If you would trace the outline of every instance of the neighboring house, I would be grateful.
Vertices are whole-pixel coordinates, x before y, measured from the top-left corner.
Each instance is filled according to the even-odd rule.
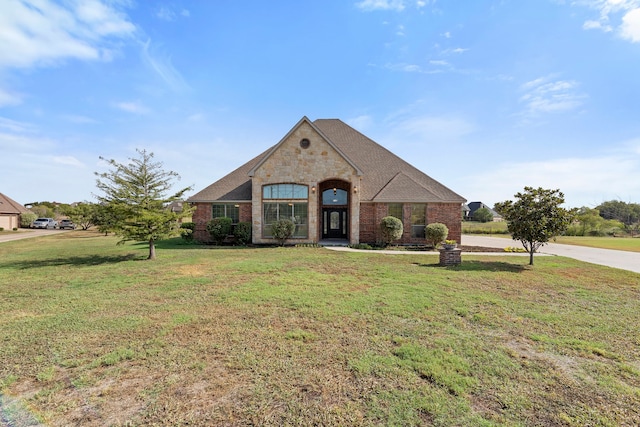
[[[4,194],[0,193],[0,227],[6,230],[10,230],[20,227],[20,214],[23,213],[30,212],[24,206],[18,203]]]
[[[271,225],[280,218],[294,219],[296,226],[292,240],[301,243],[315,243],[321,241],[342,241],[346,243],[374,243],[380,240],[380,224],[383,217],[391,215],[403,220],[404,232],[400,244],[420,244],[425,242],[424,231],[426,225],[435,222],[444,223],[449,229],[449,238],[460,242],[461,230],[461,207],[465,199],[338,119],[320,119],[312,122],[304,116],[277,144],[188,199],[197,208],[192,218],[196,225],[195,238],[201,241],[210,241],[205,224],[213,218],[224,216],[232,218],[233,223],[248,222],[252,223],[252,242],[258,244],[273,243]]]
[[[481,202],[471,202],[467,205],[469,209],[468,214],[468,219],[472,220],[474,215],[475,211],[481,208],[485,208],[489,210],[493,216],[493,221],[498,222],[503,221],[503,217],[490,207]]]

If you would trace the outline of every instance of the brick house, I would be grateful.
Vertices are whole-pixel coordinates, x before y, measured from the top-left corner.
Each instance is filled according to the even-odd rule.
[[[192,218],[196,225],[195,238],[200,241],[210,241],[205,224],[213,218],[223,216],[230,217],[234,223],[252,222],[252,241],[257,244],[274,243],[271,232],[271,225],[280,218],[293,219],[296,225],[292,241],[300,243],[315,243],[321,241],[342,241],[350,244],[379,242],[379,226],[383,217],[390,215],[403,220],[404,232],[400,244],[420,244],[425,242],[424,229],[427,224],[437,222],[444,223],[449,229],[449,238],[461,242],[461,207],[465,199],[338,119],[320,119],[312,122],[304,116],[277,144],[186,200],[197,208]]]

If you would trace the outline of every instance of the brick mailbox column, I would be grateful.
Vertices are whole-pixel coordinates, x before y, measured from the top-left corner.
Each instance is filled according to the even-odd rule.
[[[440,254],[439,261],[440,266],[448,266],[457,265],[461,264],[461,254],[462,250],[458,248],[453,249],[439,249]]]

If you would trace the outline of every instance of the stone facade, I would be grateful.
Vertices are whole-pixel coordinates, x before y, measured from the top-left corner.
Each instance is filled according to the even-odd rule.
[[[255,202],[252,207],[253,243],[273,243],[273,239],[263,237],[263,229],[262,225],[263,215],[262,190],[264,185],[286,183],[300,184],[307,185],[309,189],[308,238],[294,240],[300,243],[315,243],[319,241],[321,236],[320,231],[319,209],[322,184],[327,181],[339,181],[345,183],[350,190],[349,195],[349,216],[350,220],[349,229],[350,242],[357,243],[359,234],[359,214],[360,206],[357,189],[360,183],[360,179],[355,168],[320,135],[308,124],[304,123],[286,137],[267,158],[253,171],[252,182],[252,198]],[[302,148],[301,144],[302,140],[309,140],[308,148]]]

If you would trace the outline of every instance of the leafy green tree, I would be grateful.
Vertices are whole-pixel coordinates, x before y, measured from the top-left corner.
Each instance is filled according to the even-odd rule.
[[[286,242],[293,234],[295,230],[295,223],[289,219],[283,218],[278,220],[272,224],[272,234],[275,239],[278,240],[281,246],[284,246]]]
[[[487,208],[482,207],[476,210],[473,215],[473,220],[476,221],[483,223],[489,222],[493,221],[493,213]]]
[[[624,224],[616,220],[608,220],[603,218],[600,214],[598,210],[586,207],[582,207],[577,210],[575,221],[577,221],[568,228],[566,234],[571,235],[588,236],[602,236],[615,233],[616,230],[621,230],[624,228]]]
[[[191,215],[192,209],[185,209],[178,213],[166,208],[170,203],[180,200],[191,187],[186,187],[172,194],[169,193],[174,179],[180,179],[176,172],[162,170],[162,163],[153,161],[153,153],[142,150],[136,150],[139,158],[129,158],[129,163],[120,163],[115,160],[100,159],[106,161],[112,169],[107,172],[101,173],[96,172],[98,189],[104,194],[96,197],[104,207],[113,223],[109,225],[121,239],[119,243],[130,241],[148,242],[149,248],[148,259],[156,259],[155,241],[180,235],[180,225],[178,220]]]
[[[425,233],[426,241],[432,245],[434,249],[440,244],[445,241],[448,235],[448,229],[445,224],[439,223],[433,223],[429,224],[425,227]]]
[[[534,253],[552,238],[564,232],[574,219],[576,213],[575,209],[568,210],[559,206],[564,203],[564,194],[557,189],[551,190],[540,188],[525,187],[524,192],[515,194],[516,201],[508,200],[497,204],[498,210],[507,222],[509,231],[514,240],[519,240],[530,255],[529,265],[534,265]]]
[[[38,218],[37,214],[36,214],[32,212],[24,212],[20,214],[20,227],[27,228],[29,228],[32,222],[36,220]]]
[[[382,218],[380,226],[382,242],[385,246],[389,246],[393,241],[398,240],[402,237],[403,233],[403,224],[401,220],[395,217],[391,216],[387,216]]]
[[[98,205],[91,203],[81,203],[75,206],[70,206],[65,209],[64,212],[74,223],[80,226],[83,230],[87,230],[96,224],[97,214]]]
[[[627,203],[622,201],[612,200],[604,202],[598,206],[596,208],[604,219],[613,219],[622,222],[625,226],[629,226],[640,221],[640,204],[634,203]]]
[[[231,233],[232,229],[232,219],[227,217],[216,217],[211,220],[206,224],[206,228],[210,235],[217,245],[221,245],[227,236]]]

